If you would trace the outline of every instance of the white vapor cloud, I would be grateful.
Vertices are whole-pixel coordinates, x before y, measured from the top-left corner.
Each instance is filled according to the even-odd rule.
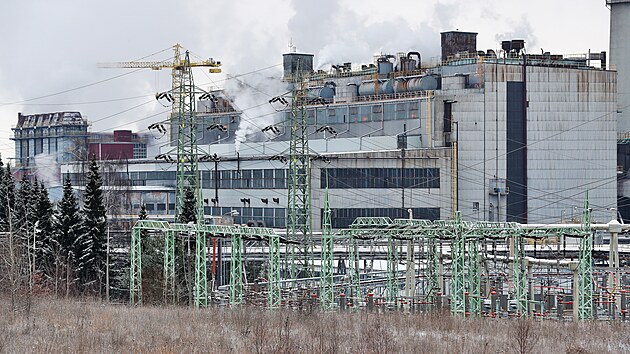
[[[166,119],[168,109],[150,101],[155,93],[168,90],[171,84],[169,71],[118,69],[98,69],[96,63],[134,60],[159,52],[145,60],[166,60],[172,57],[171,45],[179,43],[191,51],[195,60],[211,57],[222,61],[224,74],[236,75],[274,66],[259,73],[263,77],[276,75],[290,39],[299,51],[314,53],[316,66],[322,68],[342,62],[370,63],[374,54],[419,50],[425,60],[439,55],[439,32],[457,29],[478,32],[479,49],[498,48],[498,38],[519,37],[526,40],[530,52],[538,51],[540,47],[552,52],[567,53],[608,50],[608,12],[603,1],[575,0],[570,3],[536,0],[520,3],[491,0],[430,0],[422,1],[392,0],[385,2],[381,0],[323,0],[319,1],[287,0],[250,1],[240,0],[180,0],[176,5],[153,0],[91,2],[30,0],[26,1],[5,1],[0,12],[0,44],[3,49],[0,60],[0,151],[5,161],[14,154],[10,130],[17,120],[17,113],[30,114],[68,110],[79,111],[90,120],[94,131],[121,129],[145,130],[149,124]],[[212,86],[238,86],[223,75],[209,74],[201,69],[195,69],[195,82],[204,88]],[[236,102],[242,108],[267,102],[269,97],[248,95],[252,102]],[[252,112],[251,116],[261,116],[266,112]],[[247,75],[240,78],[246,80],[257,81]]]

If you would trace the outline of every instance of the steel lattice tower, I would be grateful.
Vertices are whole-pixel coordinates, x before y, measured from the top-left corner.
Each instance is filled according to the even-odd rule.
[[[201,201],[201,190],[199,182],[196,112],[195,101],[195,90],[188,52],[186,52],[185,57],[181,65],[175,68],[180,73],[173,78],[175,86],[173,87],[174,99],[177,104],[177,111],[174,111],[175,116],[172,122],[178,126],[177,152],[176,199],[175,214],[176,219],[182,214],[186,189],[191,189],[195,195],[197,203],[197,222],[203,222],[203,205]]]
[[[175,220],[178,220],[183,211],[186,190],[192,190],[196,199],[196,212],[197,226],[204,225],[204,214],[198,166],[199,156],[197,141],[197,132],[195,88],[188,51],[186,51],[184,60],[174,67],[173,84],[173,90],[174,101],[177,105],[177,110],[174,110],[173,124],[177,124],[178,130],[176,159],[177,163]],[[195,307],[207,307],[206,239],[203,232],[195,231],[195,286]],[[195,230],[201,230],[201,227],[196,227]]]
[[[328,189],[326,188],[324,199],[324,207],[322,225],[321,258],[321,265],[320,284],[321,288],[320,293],[320,300],[323,309],[329,309],[333,307],[334,303],[334,288],[333,265],[333,236],[331,222],[331,211],[329,202]],[[328,185],[328,181],[326,181],[326,185]]]
[[[300,245],[290,244],[290,277],[294,279],[300,277],[310,277],[312,273],[312,263],[313,255],[311,243],[312,239],[311,210],[311,176],[310,155],[307,132],[308,127],[307,114],[305,107],[308,93],[304,79],[300,72],[301,66],[298,61],[296,79],[293,83],[294,87],[292,100],[290,146],[289,150],[288,201],[288,214],[287,235],[291,241],[296,241]]]
[[[578,267],[577,271],[578,275],[578,318],[582,320],[588,320],[593,318],[593,267],[592,263],[593,239],[591,228],[591,210],[589,206],[588,190],[585,197],[584,208],[582,215],[582,226],[583,236],[580,240],[579,250]]]

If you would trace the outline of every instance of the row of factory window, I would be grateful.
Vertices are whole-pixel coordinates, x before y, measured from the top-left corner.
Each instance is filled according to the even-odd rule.
[[[321,188],[326,188],[326,183],[329,189],[362,188],[419,188],[423,189],[432,188],[440,188],[440,168],[336,168],[321,169]]]
[[[440,168],[330,168],[321,170],[321,179],[320,188],[340,189],[353,188],[359,189],[368,188],[417,188],[421,189],[434,188],[440,188]],[[217,177],[214,171],[201,171],[201,184],[203,189],[287,189],[287,169],[241,169],[239,170],[220,170]],[[140,186],[153,186],[157,185],[171,187],[175,187],[176,171],[148,171],[146,172],[125,172],[105,173],[102,177],[103,185],[107,186],[120,185],[125,181],[129,180],[131,185]],[[85,185],[85,175],[81,173],[67,173],[64,177],[70,177],[72,185]]]
[[[282,228],[286,227],[286,208],[228,207],[215,207],[205,206],[204,214],[219,217],[228,215],[234,211],[238,212],[238,215],[232,217],[235,224],[252,224],[275,228]],[[409,217],[407,208],[337,208],[333,209],[332,228],[348,228],[357,217],[389,217],[393,219]],[[414,219],[438,220],[440,217],[440,208],[411,208]],[[155,215],[173,214],[175,204],[169,204],[167,210],[167,205],[163,203],[144,203],[148,213]],[[134,209],[139,210],[141,205],[133,205]],[[323,209],[320,209],[320,215],[323,215]]]
[[[42,127],[31,128],[15,129],[14,132],[14,137],[18,139],[22,138],[37,137],[62,137],[68,135],[87,135],[87,125],[84,126],[74,126]]]
[[[419,117],[419,109],[420,105],[419,101],[408,101],[410,102],[387,103],[383,103],[334,107],[320,107],[312,108],[307,110],[307,120],[309,124],[331,124],[350,123],[389,120],[397,120],[414,119]],[[287,119],[290,118],[291,113],[287,112]]]

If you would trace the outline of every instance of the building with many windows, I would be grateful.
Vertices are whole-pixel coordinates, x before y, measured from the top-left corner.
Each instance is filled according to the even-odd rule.
[[[16,174],[20,179],[23,174],[37,176],[44,180],[50,187],[61,185],[60,166],[65,163],[84,162],[93,157],[98,160],[117,161],[124,161],[147,158],[147,137],[127,130],[120,130],[109,133],[96,133],[89,131],[89,121],[79,112],[61,112],[26,115],[19,113],[17,125],[13,128],[13,139],[15,143],[15,168]],[[80,171],[85,171],[83,166]]]
[[[443,57],[441,63],[431,64],[422,61],[420,53],[414,52],[377,56],[372,64],[358,66],[348,63],[333,65],[330,71],[312,70],[313,54],[288,53],[284,55],[284,79],[287,83],[300,74],[308,77],[309,102],[306,108],[311,166],[310,176],[314,230],[320,229],[324,192],[328,189],[335,227],[346,227],[358,216],[412,217],[419,219],[449,219],[457,209],[466,220],[510,221],[536,223],[567,222],[581,206],[588,190],[594,221],[607,222],[616,203],[616,72],[605,69],[605,53],[570,56],[543,54],[525,54],[523,40],[503,41],[501,51],[477,51],[475,33],[447,32],[442,34]],[[214,159],[200,163],[203,196],[207,215],[221,216],[237,210],[236,223],[261,222],[273,227],[286,227],[288,159],[291,115],[289,109],[280,110],[273,124],[241,114],[226,97],[217,92],[214,98],[199,102],[200,148]],[[148,159],[130,162],[124,176],[132,183],[129,209],[135,214],[143,203],[154,214],[173,214],[175,199],[175,164]],[[245,123],[256,131],[238,144],[233,140]],[[74,178],[80,173],[72,164],[64,166],[64,172]],[[167,154],[174,148],[166,146],[160,153]]]

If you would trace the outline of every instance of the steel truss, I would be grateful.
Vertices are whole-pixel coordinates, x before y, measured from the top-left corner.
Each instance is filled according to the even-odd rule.
[[[162,232],[166,240],[163,257],[164,261],[165,286],[164,293],[170,295],[164,299],[168,302],[173,302],[175,272],[174,253],[175,234],[185,233],[196,238],[204,238],[208,236],[231,239],[230,302],[233,306],[237,306],[242,303],[243,295],[243,272],[242,243],[243,239],[263,240],[269,242],[271,253],[275,254],[275,261],[269,263],[269,289],[275,302],[269,303],[279,303],[280,294],[279,289],[280,278],[279,273],[280,262],[279,251],[280,238],[273,229],[267,228],[218,225],[204,225],[173,223],[164,221],[138,220],[132,229],[130,256],[130,305],[142,305],[142,257],[141,240],[142,230]],[[207,282],[207,272],[200,274],[202,281]],[[207,303],[207,298],[199,299],[199,303]],[[196,288],[194,294],[198,294]]]
[[[339,230],[333,234],[330,229],[330,207],[326,196],[323,222],[321,275],[320,279],[321,307],[327,310],[335,305],[333,271],[334,245],[341,242],[347,244],[348,264],[348,292],[347,300],[356,310],[363,301],[363,289],[367,288],[365,281],[374,281],[374,279],[362,279],[359,269],[360,245],[363,241],[378,242],[387,248],[387,267],[385,278],[377,281],[385,284],[384,298],[390,304],[398,304],[401,277],[398,271],[399,257],[398,253],[399,241],[412,241],[426,248],[426,264],[418,268],[427,284],[424,288],[424,303],[435,304],[442,289],[440,282],[440,264],[450,257],[451,284],[449,293],[451,314],[459,316],[479,316],[482,312],[482,300],[485,295],[481,291],[481,264],[491,256],[479,248],[481,240],[501,240],[510,245],[510,255],[501,256],[504,261],[510,263],[510,285],[511,298],[517,302],[517,316],[531,316],[532,309],[531,296],[528,286],[528,273],[539,260],[525,256],[525,240],[538,239],[556,239],[560,236],[580,238],[578,261],[565,262],[575,273],[575,297],[577,318],[584,321],[593,317],[593,305],[592,230],[588,198],[585,202],[582,223],[574,225],[527,225],[514,223],[464,222],[458,212],[453,220],[435,221],[380,218],[359,218],[347,229]],[[133,226],[130,253],[131,260],[130,283],[130,304],[142,304],[142,267],[141,230],[163,232],[166,240],[164,250],[165,299],[171,303],[174,290],[175,269],[174,262],[174,246],[176,233],[185,233],[203,238],[207,236],[231,238],[230,305],[237,306],[243,303],[245,287],[243,263],[243,240],[267,241],[269,249],[267,307],[274,308],[281,306],[281,265],[280,246],[283,241],[272,229],[235,226],[180,224],[161,221],[140,220]],[[438,243],[445,248],[444,258],[438,250]]]

